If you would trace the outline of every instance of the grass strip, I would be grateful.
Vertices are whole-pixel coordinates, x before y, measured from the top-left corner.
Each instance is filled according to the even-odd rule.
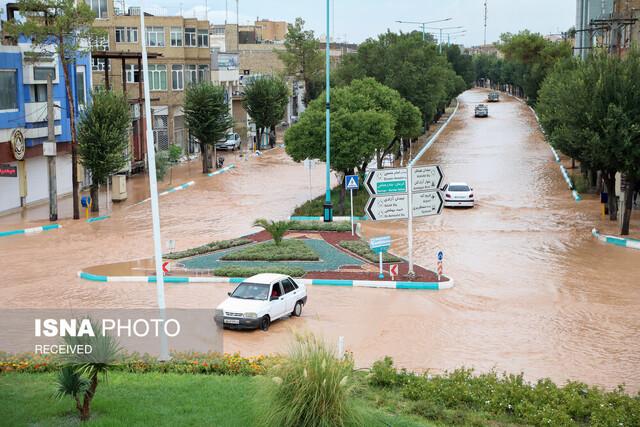
[[[163,255],[163,258],[175,260],[208,253],[237,246],[248,244],[252,242],[252,240],[241,238],[229,240],[216,241],[197,247],[181,251]]]
[[[225,277],[234,277],[247,278],[256,274],[267,273],[284,274],[293,277],[301,277],[307,272],[303,269],[298,267],[276,266],[252,267],[232,266],[218,267],[213,271],[216,276]]]
[[[360,240],[347,240],[339,242],[339,245],[344,248],[360,256],[369,261],[374,262],[379,262],[379,255],[373,252],[370,248],[368,243],[364,241]],[[388,253],[383,253],[383,262],[388,263],[401,262],[404,261],[400,258]]]
[[[351,227],[350,222],[346,221],[330,222],[326,223],[321,221],[291,221],[290,225],[289,230],[294,231],[321,231],[344,232],[351,232]]]
[[[278,246],[273,242],[264,242],[249,246],[243,249],[229,253],[223,256],[221,260],[227,261],[231,260],[236,261],[315,261],[319,260],[319,256],[307,245],[301,240],[293,239],[283,240]]]

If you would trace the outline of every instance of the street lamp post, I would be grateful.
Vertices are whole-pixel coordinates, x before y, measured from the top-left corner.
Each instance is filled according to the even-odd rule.
[[[443,30],[461,29],[464,27],[462,26],[456,26],[452,27],[426,27],[429,29],[435,30],[439,30],[439,35],[440,33],[439,40],[439,52],[441,55],[442,51],[442,34]]]
[[[412,24],[420,26],[422,29],[422,37],[424,42],[426,39],[426,25],[429,24],[435,23],[444,22],[452,20],[452,18],[446,18],[446,19],[430,21],[421,22],[409,21],[402,21],[398,20],[396,21],[397,23],[406,24]]]
[[[326,0],[326,66],[326,150],[326,193],[325,202],[323,208],[323,214],[324,222],[332,222],[333,218],[333,208],[331,200],[330,173],[330,41],[329,37],[330,31],[330,0]]]

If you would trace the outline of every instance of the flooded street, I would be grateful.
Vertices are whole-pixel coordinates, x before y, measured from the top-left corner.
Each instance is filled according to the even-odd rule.
[[[472,89],[460,96],[460,109],[446,130],[418,164],[440,164],[448,181],[466,181],[473,187],[477,205],[473,209],[445,210],[441,216],[420,218],[414,221],[415,263],[434,269],[438,250],[444,251],[444,272],[456,281],[454,289],[434,292],[352,288],[309,287],[309,300],[302,317],[274,323],[268,333],[225,331],[225,351],[252,354],[286,351],[294,329],[313,331],[334,342],[344,335],[347,349],[353,352],[358,366],[366,366],[386,355],[392,355],[398,365],[413,370],[438,372],[462,366],[524,373],[529,380],[547,376],[558,381],[574,379],[610,387],[625,382],[632,391],[640,388],[640,252],[600,243],[590,235],[591,228],[600,226],[598,201],[589,197],[577,204],[573,199],[528,107],[505,95],[499,103],[489,104],[489,118],[473,119],[473,105],[486,99],[486,91]],[[152,252],[150,204],[115,206],[111,219],[91,224],[62,220],[63,229],[32,236],[13,236],[0,239],[0,308],[155,307],[155,286],[136,283],[95,283],[77,279],[76,272],[89,266],[148,258]],[[280,148],[260,157],[235,161],[238,167],[215,177],[201,176],[198,162],[191,164],[188,174],[183,166],[174,176],[175,185],[194,179],[195,186],[160,198],[163,240],[176,239],[177,250],[249,233],[255,218],[283,219],[309,197],[309,175],[302,165],[292,162]],[[177,284],[166,286],[167,306],[213,309],[234,285]],[[394,253],[406,256],[406,222],[367,222],[362,225],[365,237],[392,235]],[[25,220],[13,216],[0,218],[0,230],[24,228]],[[321,165],[312,170],[314,196],[322,192],[324,169]],[[26,227],[43,224],[43,217],[33,213]],[[137,201],[146,198],[141,184]]]

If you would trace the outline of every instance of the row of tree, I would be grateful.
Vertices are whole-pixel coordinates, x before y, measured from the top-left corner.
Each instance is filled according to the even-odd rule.
[[[640,73],[640,52],[634,51],[624,58],[600,53],[594,54],[585,61],[567,60],[558,64],[544,82],[540,90],[536,108],[542,125],[551,144],[564,153],[580,161],[583,170],[600,171],[608,192],[609,213],[612,220],[616,220],[615,176],[617,172],[622,173],[627,183],[624,198],[625,202],[621,226],[621,234],[625,235],[629,233],[633,191],[640,185]]]
[[[485,54],[476,55],[473,60],[475,79],[478,83],[481,79],[489,80],[494,88],[504,89],[508,84],[520,96],[526,98],[531,105],[535,105],[541,85],[544,80],[559,60],[571,58],[572,54],[572,47],[567,41],[555,42],[547,40],[540,34],[525,30],[517,34],[506,33],[501,35],[500,41],[497,45],[498,50],[503,54],[503,58],[498,58],[497,55]]]

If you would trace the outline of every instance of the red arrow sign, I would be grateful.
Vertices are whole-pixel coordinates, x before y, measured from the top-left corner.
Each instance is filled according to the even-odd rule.
[[[398,276],[399,270],[399,265],[397,264],[392,264],[394,265],[390,265],[389,271],[391,276]]]
[[[169,271],[167,267],[168,266],[170,262],[164,262],[162,265],[162,269],[164,273],[169,273]]]

